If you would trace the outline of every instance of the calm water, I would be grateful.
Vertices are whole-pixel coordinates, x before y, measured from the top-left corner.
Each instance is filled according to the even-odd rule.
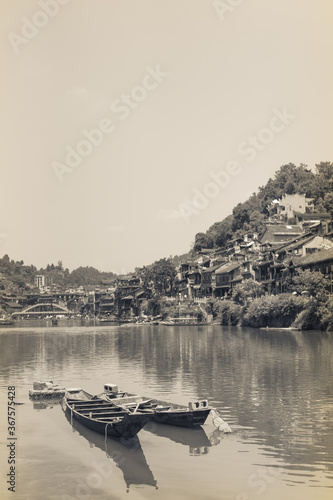
[[[252,499],[319,500],[333,498],[333,335],[320,332],[295,332],[242,329],[221,327],[111,326],[69,326],[60,322],[58,327],[34,327],[32,323],[20,328],[4,328],[0,329],[1,436],[1,498],[28,499],[155,499],[221,499],[248,500]],[[192,399],[207,398],[213,406],[217,407],[233,430],[233,434],[224,434],[215,429],[210,420],[199,430],[180,429],[151,423],[138,434],[138,439],[125,443],[109,439],[105,444],[104,437],[75,424],[74,429],[58,404],[32,404],[27,396],[34,380],[50,380],[68,387],[80,386],[95,394],[101,392],[104,382],[116,383],[125,390],[185,403]],[[8,472],[6,414],[8,385],[16,385],[16,400],[24,404],[16,406],[17,418],[17,494],[7,492],[6,476]]]

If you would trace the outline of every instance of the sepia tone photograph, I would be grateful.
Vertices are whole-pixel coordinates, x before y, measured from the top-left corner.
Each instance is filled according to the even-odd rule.
[[[1,59],[0,274],[0,498],[8,500],[327,500],[332,498],[333,484],[333,46],[333,3],[329,0],[43,0],[0,0]]]

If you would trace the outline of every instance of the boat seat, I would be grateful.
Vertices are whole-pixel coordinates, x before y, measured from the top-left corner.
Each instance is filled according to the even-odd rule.
[[[128,415],[128,413],[126,412],[116,412],[118,413],[110,412],[98,412],[90,411],[86,411],[84,412],[80,412],[80,414],[84,416],[89,416],[90,418],[94,418],[113,417],[111,418],[122,417]]]
[[[104,422],[117,423],[119,422],[123,419],[119,417],[105,417],[103,418],[98,418],[94,419],[102,422],[106,421]]]
[[[157,407],[157,403],[152,403],[152,400],[149,400],[141,402],[139,406],[140,408],[145,407],[153,408]]]

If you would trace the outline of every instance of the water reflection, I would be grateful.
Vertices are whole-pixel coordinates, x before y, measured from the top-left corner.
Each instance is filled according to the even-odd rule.
[[[144,455],[139,438],[136,436],[130,439],[114,439],[109,436],[106,440],[104,436],[87,428],[75,420],[71,421],[70,416],[64,412],[65,417],[71,426],[73,431],[78,433],[82,437],[88,441],[90,447],[96,447],[105,452],[107,458],[111,460],[115,466],[119,468],[122,472],[128,493],[131,486],[154,486],[157,490],[157,483]]]
[[[160,387],[172,388],[178,379],[190,376],[199,398],[208,398],[218,409],[226,422],[240,430],[240,435],[246,443],[258,445],[264,455],[285,461],[287,468],[301,465],[307,470],[314,471],[318,468],[333,471],[333,393],[331,384],[333,371],[333,335],[320,332],[302,332],[271,331],[229,328],[174,328],[144,332],[128,331],[126,338],[119,337],[115,345],[121,359],[141,358],[145,372]]]
[[[62,412],[72,431],[79,434],[81,440],[82,436],[89,444],[90,448],[98,448],[105,453],[106,459],[110,462],[111,466],[115,466],[121,470],[126,486],[126,491],[129,492],[131,486],[151,486],[158,490],[157,483],[144,455],[139,438],[137,436],[130,439],[114,439],[110,437],[105,438],[103,435],[93,431],[84,426],[76,420],[72,420],[69,414],[64,411]],[[57,399],[50,401],[33,401],[33,409],[37,411],[50,410],[60,406],[64,410],[62,400]],[[100,462],[103,477],[111,481],[112,471],[112,467],[108,468]]]
[[[194,396],[202,399],[206,399],[221,412],[223,419],[234,429],[244,445],[259,447],[262,456],[272,458],[287,471],[295,470],[302,474],[320,470],[332,478],[333,464],[333,335],[320,332],[303,332],[273,331],[215,327],[164,327],[160,325],[145,327],[85,327],[29,329],[7,329],[0,332],[0,375],[4,385],[16,380],[31,384],[35,373],[43,373],[58,383],[67,378],[89,377],[94,380],[96,393],[105,381],[112,381],[129,390],[124,383],[127,376],[141,384],[141,391],[153,396],[185,403]],[[182,442],[192,450],[210,448],[206,440],[198,445]],[[175,436],[175,429],[170,427],[171,439],[179,443],[184,437]],[[104,379],[107,373],[113,373],[113,380]]]
[[[52,409],[56,406],[59,406],[61,402],[62,401],[58,399],[50,401],[51,400],[45,401],[33,401],[33,409],[38,411],[43,410],[48,410]]]
[[[189,447],[189,454],[192,456],[198,456],[207,454],[210,447],[218,445],[221,441],[224,434],[217,429],[209,432],[204,427],[194,428],[178,427],[161,424],[157,424],[154,422],[150,422],[145,426],[145,430],[148,431],[157,436],[169,439],[177,444],[181,444]]]

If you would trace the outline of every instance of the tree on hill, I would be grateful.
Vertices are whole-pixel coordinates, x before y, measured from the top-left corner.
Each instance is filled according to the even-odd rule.
[[[176,274],[176,270],[170,259],[163,258],[158,261],[155,261],[151,266],[144,267],[137,271],[143,282],[144,286],[148,287],[153,286],[154,290],[156,294],[164,294],[168,292],[172,292],[174,286],[174,282]]]
[[[195,238],[195,241],[193,249],[196,252],[201,251],[203,247],[204,248],[213,248],[214,246],[214,241],[213,237],[204,233],[198,233]]]
[[[308,197],[314,198],[315,205],[325,209],[333,215],[333,163],[325,162],[317,163],[315,173],[309,169],[306,165],[302,164],[298,167],[291,163],[281,166],[273,178],[270,178],[264,186],[259,187],[258,192],[253,194],[249,199],[242,203],[238,203],[233,210],[232,214],[227,217],[223,220],[214,224],[204,233],[198,233],[195,238],[194,250],[198,250],[205,246],[210,247],[212,240],[214,247],[223,247],[229,241],[245,232],[261,232],[268,217],[268,207],[274,199],[281,199],[283,195],[296,193],[300,194],[304,194]]]
[[[113,281],[117,276],[113,273],[102,272],[93,267],[89,266],[84,267],[80,266],[80,267],[74,270],[70,273],[68,278],[71,285],[76,286],[74,287],[89,285],[97,285],[101,284],[102,280],[105,281]]]
[[[326,194],[325,195],[323,202],[324,207],[326,210],[331,216],[333,219],[333,192],[330,192]]]
[[[0,289],[2,293],[16,294],[20,294],[32,290],[33,283],[35,274],[37,270],[35,266],[30,266],[24,265],[23,260],[19,261],[10,260],[9,256],[7,254],[2,258],[0,260],[0,273],[2,276],[1,285]]]

